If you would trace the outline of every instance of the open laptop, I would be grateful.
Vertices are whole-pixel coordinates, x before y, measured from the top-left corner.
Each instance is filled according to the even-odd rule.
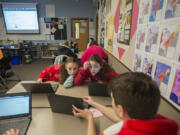
[[[58,84],[43,83],[21,83],[22,85],[26,90],[27,91],[33,93],[55,93],[58,87]]]
[[[72,110],[72,105],[74,105],[79,108],[81,109],[88,108],[88,103],[84,102],[82,98],[73,97],[60,95],[53,94],[49,94],[48,98],[49,100],[49,101],[52,111],[53,112],[66,114],[73,115]]]
[[[104,83],[102,84],[95,82],[89,82],[88,85],[88,91],[90,96],[102,96],[109,97],[109,94],[107,90],[107,84]]]
[[[12,128],[21,130],[20,131],[20,135],[25,135],[30,124],[32,118],[31,111],[32,113],[31,108],[32,102],[31,98],[31,94],[29,93],[14,93],[12,94],[6,94],[0,95],[0,135],[1,135],[6,131]]]

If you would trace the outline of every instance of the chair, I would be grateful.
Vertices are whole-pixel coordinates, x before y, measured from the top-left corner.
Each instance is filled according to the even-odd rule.
[[[9,54],[5,54],[4,56],[0,61],[0,82],[2,85],[3,86],[7,89],[8,89],[7,81],[21,81],[20,77],[13,72],[11,65],[11,55]],[[9,78],[12,76],[15,75],[17,79],[10,80]]]
[[[54,65],[62,64],[66,59],[68,56],[66,55],[60,55],[56,57],[54,63]]]

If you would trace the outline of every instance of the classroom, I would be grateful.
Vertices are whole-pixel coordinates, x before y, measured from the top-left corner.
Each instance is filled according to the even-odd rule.
[[[180,0],[81,0],[0,0],[0,111],[0,135],[72,135],[116,135],[139,135],[143,134],[152,135],[176,135],[180,134]],[[162,123],[167,120],[167,124]]]

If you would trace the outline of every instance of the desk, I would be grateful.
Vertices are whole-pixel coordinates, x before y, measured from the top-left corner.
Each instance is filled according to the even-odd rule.
[[[50,107],[47,97],[47,95],[43,94],[32,94],[32,120],[30,126],[28,130],[27,135],[84,135],[86,134],[87,126],[87,120],[74,117],[74,116],[57,113],[53,113],[50,108],[46,107]],[[77,97],[82,97],[86,95],[88,95],[88,90],[87,85],[77,86],[70,88],[67,89],[60,85],[56,93],[57,94],[58,94]],[[101,117],[95,118],[95,124],[97,132],[97,133],[101,132],[110,125],[114,123],[105,117],[103,116]],[[25,90],[21,85],[22,82],[35,82],[33,81],[21,81],[7,93],[24,92],[25,92]],[[101,103],[105,105],[107,105],[111,104],[111,101],[109,97],[92,97],[95,101],[99,101]],[[43,107],[44,107],[46,108],[42,108]]]

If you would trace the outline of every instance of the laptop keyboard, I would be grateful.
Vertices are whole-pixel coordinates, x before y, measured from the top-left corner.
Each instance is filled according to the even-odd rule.
[[[30,119],[26,118],[22,119],[24,118],[20,119],[16,119],[4,120],[0,121],[0,135],[1,135],[6,131],[12,128],[17,129],[21,130],[20,131],[20,135],[25,135],[25,133],[30,121]]]

